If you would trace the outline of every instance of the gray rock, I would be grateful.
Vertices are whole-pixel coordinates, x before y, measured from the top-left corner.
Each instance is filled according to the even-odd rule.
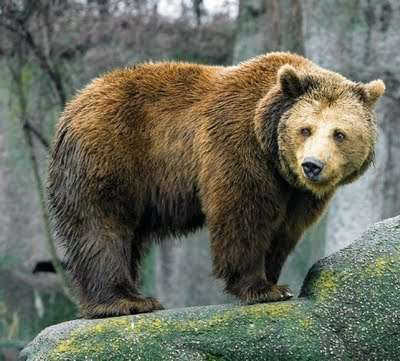
[[[398,337],[400,330],[400,309],[398,298],[400,287],[400,216],[375,224],[348,248],[320,261],[312,267],[304,283],[300,298],[285,302],[244,306],[239,304],[197,307],[157,312],[152,314],[95,320],[77,320],[50,327],[41,332],[21,353],[21,360],[149,360],[153,361],[160,360],[252,360],[274,361],[309,360],[370,360],[399,360],[400,348]]]

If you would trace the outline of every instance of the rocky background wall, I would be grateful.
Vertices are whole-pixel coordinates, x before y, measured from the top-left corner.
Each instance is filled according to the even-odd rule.
[[[14,360],[19,349],[40,330],[48,325],[76,317],[76,309],[62,290],[58,277],[50,273],[31,273],[39,261],[49,261],[52,257],[42,199],[46,167],[46,156],[57,116],[71,95],[92,78],[111,68],[150,59],[175,59],[216,64],[230,64],[267,51],[287,50],[303,54],[322,65],[361,81],[382,77],[388,90],[378,106],[380,135],[375,167],[359,182],[340,191],[322,222],[308,233],[285,266],[282,280],[298,290],[309,267],[318,259],[347,245],[373,222],[398,214],[400,206],[399,190],[400,154],[398,117],[400,110],[399,62],[400,34],[397,30],[400,14],[400,4],[394,0],[323,0],[192,0],[178,1],[150,0],[92,0],[85,2],[74,0],[53,1],[5,0],[0,3],[0,360]],[[144,264],[143,286],[147,293],[158,295],[167,307],[214,304],[230,301],[221,291],[221,285],[211,278],[207,229],[186,239],[155,247]]]

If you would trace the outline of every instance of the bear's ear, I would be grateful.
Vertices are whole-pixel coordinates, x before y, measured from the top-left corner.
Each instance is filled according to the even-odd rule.
[[[384,94],[385,90],[385,86],[384,82],[380,79],[369,82],[363,86],[366,91],[369,106],[374,106],[378,99]]]
[[[358,84],[357,87],[358,87],[357,92],[366,105],[372,108],[380,97],[384,94],[385,90],[385,85],[383,81],[379,79],[370,82],[366,84]]]
[[[300,96],[306,92],[310,84],[309,80],[298,73],[296,69],[292,65],[286,64],[281,67],[278,71],[278,81],[280,85],[282,92],[286,95],[292,98],[296,98]]]

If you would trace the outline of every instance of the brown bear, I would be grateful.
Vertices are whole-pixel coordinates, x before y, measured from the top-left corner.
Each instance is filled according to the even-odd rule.
[[[225,67],[170,62],[142,64],[111,72],[93,81],[69,103],[61,117],[52,151],[48,181],[49,205],[56,235],[66,248],[67,263],[80,298],[82,316],[90,318],[147,312],[163,308],[155,298],[141,296],[138,287],[138,271],[143,254],[152,242],[187,234],[207,224],[210,235],[214,274],[225,281],[226,291],[249,303],[284,300],[292,296],[290,289],[277,283],[283,263],[306,229],[320,217],[335,189],[358,178],[373,161],[376,130],[373,106],[385,90],[381,79],[366,84],[355,83],[338,74],[319,67],[303,57],[288,53],[271,53],[252,59],[237,66]]]

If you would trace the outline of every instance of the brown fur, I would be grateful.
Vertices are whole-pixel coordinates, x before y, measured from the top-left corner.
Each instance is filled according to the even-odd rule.
[[[179,236],[187,234],[206,224],[209,230],[215,275],[225,280],[227,291],[248,302],[275,301],[291,297],[291,291],[285,287],[276,285],[282,265],[306,228],[318,219],[337,186],[357,178],[372,162],[376,128],[371,108],[383,91],[383,85],[379,80],[366,85],[353,83],[337,74],[320,68],[303,57],[287,53],[273,53],[258,57],[234,67],[215,67],[181,63],[151,63],[114,71],[93,81],[70,102],[62,115],[55,139],[49,173],[49,203],[57,236],[65,245],[68,264],[80,297],[82,314],[88,318],[146,312],[162,308],[156,300],[142,297],[137,287],[140,259],[152,240],[161,240],[168,236]],[[306,182],[299,167],[300,156],[311,149],[318,153],[327,143],[333,158],[328,168],[335,176],[320,186]],[[322,132],[320,125],[334,123],[345,128],[352,140],[352,144],[341,147],[329,143],[329,126]],[[296,130],[305,122],[323,135],[306,149]]]

